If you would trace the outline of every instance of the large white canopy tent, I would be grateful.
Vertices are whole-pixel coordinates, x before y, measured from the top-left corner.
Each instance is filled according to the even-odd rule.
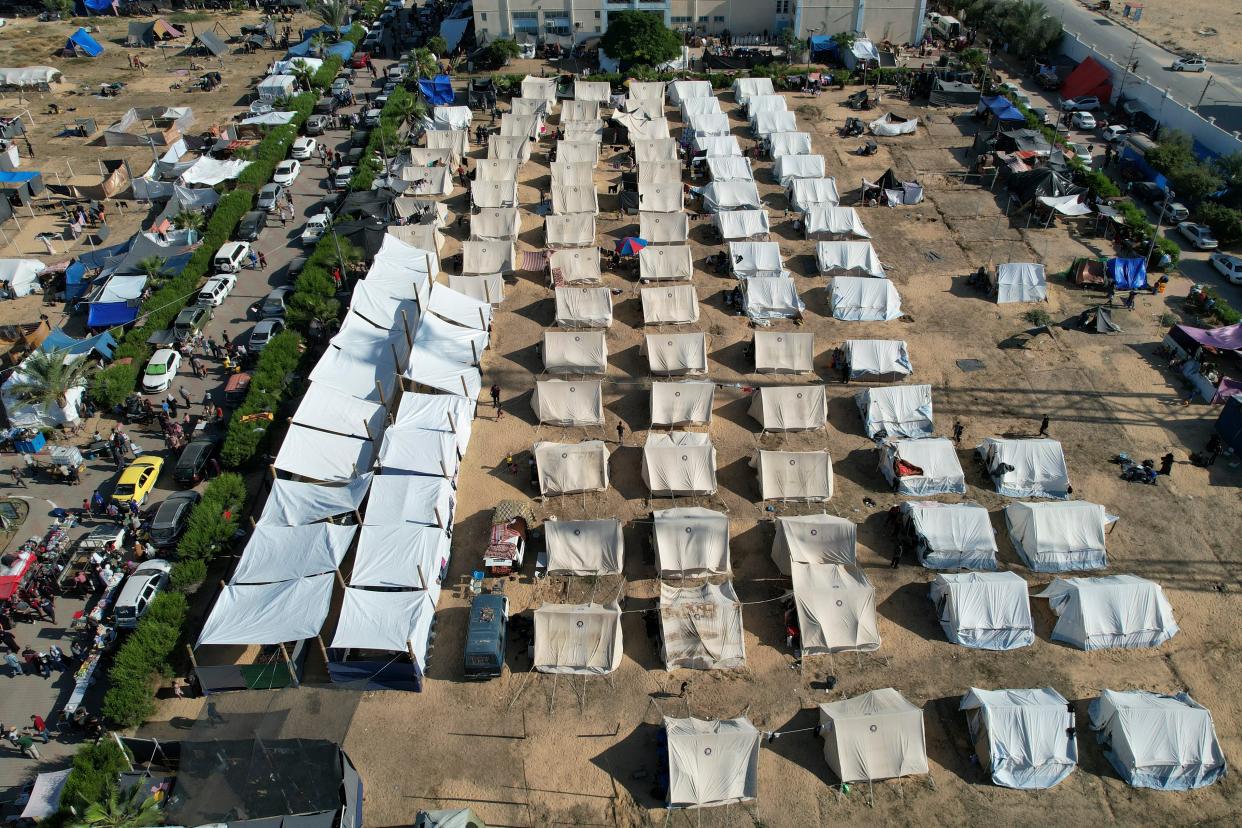
[[[378,591],[350,587],[345,589],[334,635],[330,647],[335,650],[372,650],[410,655],[419,674],[426,672],[427,652],[432,636],[436,597],[427,591]]]
[[[788,188],[795,179],[813,179],[825,177],[825,158],[821,155],[811,155],[787,155],[777,157],[772,169],[772,178],[783,187]]]
[[[601,116],[601,103],[606,103],[607,99],[601,99],[589,93],[588,98],[577,94],[573,100],[564,101],[561,106],[560,123],[565,124],[573,122],[597,122]],[[592,83],[583,81],[576,81],[576,83]]]
[[[545,442],[537,442],[533,447],[541,495],[548,496],[607,490],[609,483],[608,466],[609,454],[603,441],[584,441],[577,444]]]
[[[866,435],[872,439],[883,433],[890,437],[905,437],[920,438],[932,436],[934,430],[931,385],[905,385],[869,388],[855,394],[855,401],[859,409]]]
[[[439,476],[456,481],[463,453],[454,435],[446,431],[421,429],[415,426],[409,426],[399,429],[394,428],[386,431],[382,439],[376,465],[385,474],[410,474]]]
[[[1057,441],[1045,438],[1026,439],[986,438],[976,449],[976,453],[980,456],[999,493],[1011,497],[1041,497],[1061,499],[1068,499],[1070,486],[1067,468],[1061,444]]]
[[[805,212],[815,205],[823,204],[836,205],[840,203],[840,198],[835,179],[831,177],[822,178],[797,178],[792,180],[786,188],[786,193],[790,208],[798,212]]]
[[[215,645],[244,645],[273,646],[318,636],[328,614],[335,578],[333,572],[310,577],[265,584],[228,584],[222,588],[197,640],[196,647]]]
[[[1047,297],[1047,283],[1044,265],[1035,263],[1005,263],[997,266],[996,285],[998,303],[1032,302],[1045,301]]]
[[[646,352],[651,373],[664,376],[705,374],[707,370],[707,347],[705,333],[666,333],[646,335],[643,348]]]
[[[653,511],[653,537],[660,577],[679,577],[729,574],[731,570],[729,547],[729,518],[723,513],[699,507],[681,507]]]
[[[831,498],[833,493],[833,473],[831,460],[827,451],[792,452],[760,450],[751,462],[751,466],[757,468],[761,500],[825,501]]]
[[[693,276],[693,258],[692,249],[687,245],[662,245],[645,247],[639,253],[640,281],[673,280],[691,280]]]
[[[662,212],[656,212],[645,210],[640,210],[639,215],[640,237],[650,244],[671,244],[684,243],[688,240],[689,230],[689,215],[682,211]]]
[[[742,606],[730,580],[718,585],[710,583],[694,586],[676,586],[661,581],[659,607],[662,626],[663,653],[666,669],[737,669],[745,666],[745,657]]]
[[[928,496],[938,494],[964,494],[966,490],[965,476],[960,464],[954,442],[945,438],[926,438],[922,439],[905,439],[887,442],[880,447],[880,470],[899,495]]]
[[[575,141],[561,140],[556,142],[556,161],[567,162],[596,164],[599,155],[600,145],[597,141]]]
[[[405,475],[381,475],[374,475],[364,517],[364,526],[401,526],[414,524],[437,527],[451,531],[454,516],[455,500],[453,485],[450,481],[440,477]]]
[[[1015,789],[1034,790],[1051,788],[1070,775],[1078,764],[1074,709],[1063,696],[1052,688],[985,690],[972,687],[961,701],[960,709],[966,712],[969,732],[980,766],[989,772],[994,784]]]
[[[408,367],[403,375],[417,386],[423,386],[452,394],[459,394],[476,400],[481,390],[481,377],[478,367],[453,361],[438,354],[436,343],[432,343],[431,347],[417,345],[411,353]]]
[[[518,96],[511,99],[510,111],[516,115],[525,116],[536,115],[542,117],[547,117],[551,110],[551,102],[545,99],[541,100],[537,97]]]
[[[516,159],[480,159],[475,162],[475,182],[494,181],[516,181],[521,163]],[[552,173],[555,175],[555,168]]]
[[[698,297],[693,285],[668,285],[660,287],[644,288],[640,290],[644,325],[679,324],[690,324],[698,321],[700,314]]]
[[[833,278],[830,290],[830,302],[834,318],[843,321],[889,321],[902,317],[901,299],[895,286],[887,279],[875,279],[868,277],[837,276]]]
[[[427,127],[434,130],[465,130],[469,128],[472,117],[472,112],[470,108],[465,106],[434,106],[432,112],[432,117]]]
[[[759,422],[763,431],[792,431],[816,429],[825,426],[827,421],[827,407],[825,390],[822,385],[805,385],[801,386],[771,386],[757,388],[752,396],[748,412],[751,417]]]
[[[776,521],[776,531],[771,552],[771,556],[779,571],[786,576],[792,575],[791,564],[819,565],[837,564],[846,565],[856,565],[856,525],[850,520],[826,514],[813,514],[802,516],[777,516]]]
[[[723,241],[730,241],[767,238],[770,232],[770,224],[767,209],[740,209],[716,212],[712,216],[713,224],[719,232]]]
[[[1205,787],[1223,778],[1226,772],[1226,763],[1215,729],[1211,713],[1187,694],[1165,695],[1141,690],[1117,691],[1105,689],[1088,707],[1090,726],[1095,731],[1109,762],[1129,785],[1160,790],[1190,790]]]
[[[547,571],[584,576],[619,574],[623,571],[624,559],[624,546],[621,522],[615,519],[587,520],[559,520],[551,518],[543,523],[547,554]]]
[[[428,130],[425,134],[426,148],[432,150],[448,150],[451,154],[451,159],[455,163],[465,156],[469,150],[468,130]],[[529,158],[529,149],[525,157]]]
[[[806,132],[791,131],[768,134],[764,139],[769,149],[770,156],[774,159],[786,156],[807,155],[813,153],[810,134]]]
[[[803,655],[821,655],[847,651],[871,652],[878,649],[881,643],[876,611],[875,592],[862,570],[855,565],[804,563],[791,563],[791,573],[795,602],[799,619],[800,645]]]
[[[820,705],[821,734],[825,742],[825,759],[842,783],[872,781],[929,773],[922,711],[890,687],[840,701]]]
[[[417,394],[408,392],[403,394],[393,423],[388,431],[411,429],[446,432],[453,435],[460,451],[464,454],[468,446],[472,430],[472,423],[476,407],[475,402],[462,396],[451,394]]]
[[[657,381],[652,383],[650,395],[650,414],[652,427],[670,427],[692,425],[708,425],[711,420],[714,398],[715,384],[710,382],[689,381],[679,382],[663,382]]]
[[[669,757],[669,780],[667,803],[669,808],[701,808],[754,800],[758,790],[758,762],[763,735],[745,718],[711,720],[666,717],[664,721]]]
[[[713,181],[754,181],[754,176],[749,159],[741,156],[718,156],[706,158],[709,173]]]
[[[917,554],[922,565],[931,569],[956,569],[997,570],[997,546],[988,511],[984,507],[968,503],[949,504],[932,501],[905,502],[900,507],[912,524]]]
[[[574,99],[578,101],[588,101],[606,103],[611,101],[611,87],[608,82],[598,81],[587,81],[575,78],[574,85]]]
[[[604,426],[604,411],[602,395],[602,383],[598,380],[539,380],[530,401],[539,423],[569,427]]]
[[[346,481],[370,470],[376,454],[376,445],[372,440],[330,433],[292,424],[288,430],[273,464],[277,470],[304,479],[326,482]]]
[[[349,581],[351,586],[364,587],[426,589],[438,596],[441,586],[441,579],[450,558],[450,537],[440,527],[409,524],[381,526],[363,526],[359,537]]]
[[[543,337],[543,354],[545,371],[554,374],[603,374],[607,369],[608,352],[604,331],[545,331]]]
[[[796,283],[791,277],[783,276],[747,276],[739,277],[744,311],[751,320],[800,319],[806,307],[798,294]]]
[[[863,380],[883,382],[897,382],[911,374],[913,370],[906,342],[901,340],[846,340],[843,346],[844,357],[849,368],[851,380]]]
[[[1035,641],[1026,581],[1014,572],[969,572],[956,574],[938,574],[930,587],[930,598],[936,609],[939,622],[949,640],[966,647],[1002,651],[1028,646]]]
[[[1106,528],[1110,521],[1103,506],[1083,501],[1046,503],[1011,503],[1005,509],[1005,517],[1011,539],[1019,556],[1030,569],[1037,572],[1056,572],[1107,568],[1105,543]]]
[[[327,485],[279,479],[273,480],[258,525],[291,526],[301,526],[352,513],[357,513],[370,488],[372,475],[365,474],[341,485]]]
[[[739,209],[752,210],[762,209],[762,202],[754,181],[728,181],[726,182],[712,182],[698,189],[705,210],[710,213]]]
[[[534,611],[535,646],[534,651],[534,669],[544,673],[583,675],[603,675],[613,672],[620,666],[622,655],[622,637],[621,612],[617,605],[579,604],[544,604]]]
[[[549,112],[556,105],[558,77],[536,77],[528,74],[522,81],[520,86],[521,98],[537,100],[545,103]]]
[[[262,524],[255,527],[229,580],[230,584],[257,584],[272,583],[336,572],[348,552],[358,530],[358,526],[340,526],[327,523],[317,523],[303,526],[285,526]]]
[[[504,279],[500,273],[482,274],[455,274],[447,274],[448,287],[464,295],[477,300],[485,301],[494,306],[501,304],[504,300]]]
[[[1133,575],[1123,574],[1103,577],[1056,579],[1036,597],[1049,599],[1050,608],[1058,618],[1050,637],[1084,650],[1157,647],[1177,634],[1179,628],[1174,619],[1172,607],[1159,584]]]
[[[374,439],[383,433],[387,416],[387,409],[378,403],[359,399],[329,386],[312,382],[299,403],[292,419],[293,423],[301,426],[363,439]]]
[[[689,432],[655,432],[649,434],[643,449],[642,476],[651,497],[679,497],[714,494],[717,490],[716,471],[716,452],[708,434]]]
[[[613,314],[611,292],[607,287],[573,287],[555,287],[555,325],[564,328],[606,328],[611,325]]]
[[[805,373],[813,370],[814,343],[814,334],[797,332],[756,331],[754,335],[754,353],[756,373]]]

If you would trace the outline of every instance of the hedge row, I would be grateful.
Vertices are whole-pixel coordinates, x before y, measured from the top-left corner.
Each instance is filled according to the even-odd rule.
[[[366,191],[372,188],[376,176],[381,170],[381,163],[378,158],[391,156],[401,145],[400,127],[414,105],[414,98],[411,92],[403,86],[397,86],[390,95],[382,111],[379,123],[370,133],[364,153],[348,186],[351,191]]]
[[[202,498],[192,511],[186,529],[177,546],[177,560],[172,573],[172,586],[181,589],[201,581],[204,577],[207,562],[233,538],[237,528],[239,515],[244,507],[246,496],[245,481],[239,474],[225,473],[212,480],[205,489]]]
[[[90,804],[106,800],[108,793],[116,784],[120,774],[129,770],[131,758],[114,739],[104,739],[97,742],[84,744],[74,756],[72,766],[61,793],[60,806],[57,817],[64,817],[66,821],[76,821],[69,809],[74,809],[80,818]]]
[[[290,380],[303,356],[303,339],[299,333],[286,329],[272,339],[262,351],[251,376],[251,382],[245,399],[232,416],[221,452],[221,460],[227,467],[236,468],[245,465],[266,445],[273,420],[289,388]],[[247,420],[252,415],[271,415],[270,417],[260,416]]]
[[[152,684],[156,677],[170,671],[168,660],[180,639],[182,627],[188,613],[188,601],[181,592],[165,592],[155,597],[135,629],[116,652],[109,674],[109,688],[104,696],[102,710],[109,720],[123,727],[137,726],[155,712]]]

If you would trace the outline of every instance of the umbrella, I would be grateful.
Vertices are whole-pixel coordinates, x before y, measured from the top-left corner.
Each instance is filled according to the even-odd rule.
[[[620,255],[636,255],[641,250],[646,247],[648,243],[644,239],[635,237],[627,237],[618,242],[616,246],[616,252]]]

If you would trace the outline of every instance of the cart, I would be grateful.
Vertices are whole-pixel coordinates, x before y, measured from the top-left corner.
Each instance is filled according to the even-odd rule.
[[[529,529],[534,523],[534,514],[529,502],[518,500],[503,500],[493,510],[488,546],[483,557],[484,570],[488,576],[504,576],[521,569],[526,549]]]

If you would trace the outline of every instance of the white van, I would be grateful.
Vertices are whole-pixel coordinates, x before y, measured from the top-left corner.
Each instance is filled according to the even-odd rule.
[[[213,259],[213,266],[217,272],[226,273],[239,273],[244,266],[250,254],[251,246],[248,242],[232,241],[225,244],[218,250]]]

